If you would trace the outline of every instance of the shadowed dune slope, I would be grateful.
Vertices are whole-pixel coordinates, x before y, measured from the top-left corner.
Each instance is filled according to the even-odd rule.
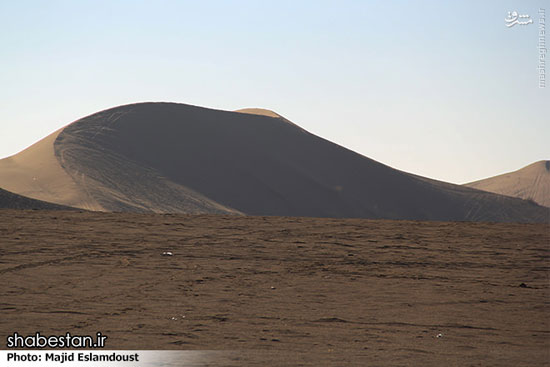
[[[542,160],[529,165],[516,171],[465,184],[466,186],[499,194],[531,200],[543,206],[550,207],[550,160]]]
[[[526,201],[427,179],[396,170],[311,134],[271,111],[254,109],[230,112],[172,103],[141,103],[113,108],[85,117],[65,127],[55,138],[54,147],[57,163],[75,186],[91,198],[95,205],[110,211],[142,211],[204,213],[225,213],[259,215],[384,218],[397,219],[499,221],[547,221],[548,211],[544,208]],[[48,201],[65,203],[52,196]],[[5,168],[0,160],[0,172]]]
[[[34,199],[29,198],[16,194],[10,192],[0,188],[0,208],[7,209],[28,209],[51,210],[75,210],[75,208],[50,203]]]

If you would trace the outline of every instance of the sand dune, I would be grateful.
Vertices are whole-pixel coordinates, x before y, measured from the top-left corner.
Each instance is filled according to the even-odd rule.
[[[11,191],[38,199],[83,208],[108,211],[136,211],[330,217],[353,217],[399,219],[496,221],[543,221],[548,219],[548,210],[526,201],[427,179],[396,170],[311,134],[272,111],[253,109],[230,112],[172,103],[141,103],[112,108],[78,120],[19,154],[0,161],[0,185]]]
[[[465,184],[466,186],[499,194],[531,200],[546,207],[550,207],[550,160],[542,160],[529,165],[516,171]]]
[[[76,209],[67,206],[59,205],[25,197],[20,195],[9,192],[0,188],[0,208],[7,209],[16,209],[51,210],[74,210]]]

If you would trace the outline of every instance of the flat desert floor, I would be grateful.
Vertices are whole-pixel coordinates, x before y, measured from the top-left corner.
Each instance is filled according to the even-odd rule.
[[[229,358],[220,364],[276,366],[280,365],[503,366],[541,366],[550,364],[550,230],[548,224],[506,224],[269,217],[209,216],[0,210],[0,313],[1,349],[5,349],[6,337],[15,332],[22,334],[94,334],[99,331],[108,336],[106,349],[164,349],[228,351]],[[168,250],[174,256],[162,256]]]

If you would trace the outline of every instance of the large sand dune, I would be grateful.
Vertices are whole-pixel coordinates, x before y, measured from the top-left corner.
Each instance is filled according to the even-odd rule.
[[[396,170],[311,134],[271,111],[252,109],[230,112],[172,103],[142,103],[113,108],[78,120],[17,155],[0,161],[0,187],[34,198],[87,209],[110,211],[137,211],[331,217],[354,217],[400,219],[498,221],[545,221],[549,210],[526,201],[427,179]]]
[[[516,171],[465,184],[465,186],[500,194],[532,200],[539,204],[550,208],[550,160],[541,160]]]

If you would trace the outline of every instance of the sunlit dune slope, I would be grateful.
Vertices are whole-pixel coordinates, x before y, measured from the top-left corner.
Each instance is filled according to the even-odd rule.
[[[531,200],[546,207],[550,207],[550,160],[541,160],[520,169],[516,171],[465,184],[466,186],[474,188],[499,194]]]

